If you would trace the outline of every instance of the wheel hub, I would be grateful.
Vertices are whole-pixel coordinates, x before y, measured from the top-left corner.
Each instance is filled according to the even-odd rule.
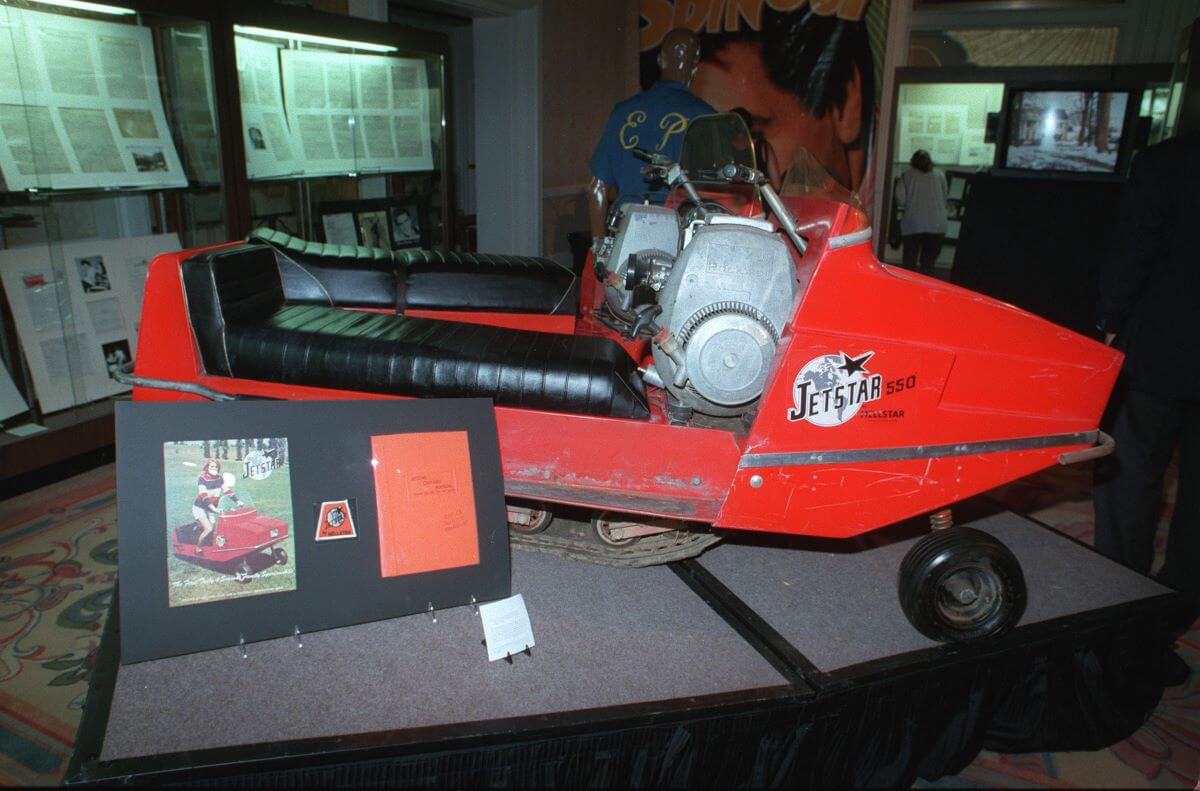
[[[984,621],[994,613],[1000,602],[1000,583],[993,571],[981,565],[957,569],[943,580],[937,599],[937,608],[946,621],[959,627],[971,627]]]

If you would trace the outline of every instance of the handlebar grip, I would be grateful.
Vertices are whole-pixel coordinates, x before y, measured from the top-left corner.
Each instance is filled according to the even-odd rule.
[[[644,149],[639,147],[632,148],[632,153],[634,157],[648,163],[654,162],[654,158],[652,154]]]
[[[755,170],[746,166],[729,163],[722,168],[722,176],[727,180],[752,184],[757,183],[761,175]]]

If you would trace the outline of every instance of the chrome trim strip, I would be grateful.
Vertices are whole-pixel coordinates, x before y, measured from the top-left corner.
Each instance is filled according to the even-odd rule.
[[[747,454],[740,459],[739,469],[847,463],[854,462],[875,462],[971,455],[1020,450],[1032,450],[1072,445],[1095,444],[1100,433],[1096,430],[1086,432],[1041,436],[1025,438],[938,445],[850,450],[841,450],[783,453]]]
[[[855,232],[834,237],[830,239],[827,245],[827,249],[834,250],[839,249],[869,241],[872,237],[872,230],[869,226],[868,228]]]

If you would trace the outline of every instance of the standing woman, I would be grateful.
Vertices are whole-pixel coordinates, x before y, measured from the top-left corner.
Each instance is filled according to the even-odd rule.
[[[897,183],[896,199],[902,213],[900,224],[904,266],[931,275],[945,238],[948,225],[946,207],[948,191],[947,182],[942,172],[934,168],[932,159],[926,150],[918,150],[912,156],[909,169],[902,174]]]

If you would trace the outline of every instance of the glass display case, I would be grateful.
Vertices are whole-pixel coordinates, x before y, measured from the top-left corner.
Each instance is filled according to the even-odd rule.
[[[895,132],[894,159],[896,167],[902,169],[917,149],[928,150],[938,167],[991,167],[995,158],[995,141],[988,128],[989,117],[1002,111],[1005,83],[913,83],[899,85]]]
[[[0,313],[0,405],[0,448],[22,424],[54,424],[54,418],[127,391],[112,375],[136,356],[145,269],[156,253],[228,242],[264,225],[309,239],[381,246],[446,248],[453,239],[446,86],[446,36],[296,7],[220,0],[128,0],[119,6],[69,0],[0,0],[0,285],[6,294]]]
[[[269,227],[312,240],[393,248],[446,246],[451,237],[445,221],[446,151],[444,105],[444,56],[440,53],[406,51],[397,46],[237,24],[234,28],[242,132],[253,225]]]
[[[136,353],[144,283],[149,260],[159,253],[223,243],[245,237],[254,227],[268,226],[309,239],[391,247],[447,248],[453,237],[446,85],[449,45],[444,35],[282,4],[211,0],[132,0],[111,4],[64,0],[0,0],[0,326],[0,452],[20,433],[72,421],[72,415],[111,417],[111,399],[128,391],[112,374],[131,366]]]
[[[0,400],[14,389],[27,410],[10,398],[0,417],[6,429],[45,422],[47,416],[127,391],[112,375],[134,359],[147,262],[160,252],[228,240],[216,105],[212,89],[211,26],[203,19],[114,5],[9,0],[0,4],[0,280],[5,296],[0,342],[5,371],[0,376]]]
[[[893,182],[908,168],[910,159],[917,150],[928,150],[936,166],[946,175],[948,187],[946,241],[951,247],[957,238],[960,226],[960,216],[968,174],[993,165],[996,157],[995,128],[1005,93],[1004,82],[990,83],[912,83],[899,85],[890,174]],[[898,248],[885,247],[885,260],[896,262],[900,261]],[[889,222],[894,222],[895,210],[889,214]],[[949,258],[953,251],[946,248],[945,257]]]

